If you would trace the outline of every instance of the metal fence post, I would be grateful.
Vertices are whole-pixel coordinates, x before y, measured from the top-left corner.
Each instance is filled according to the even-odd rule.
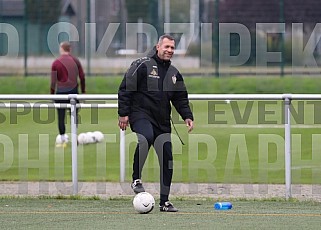
[[[120,129],[120,182],[124,182],[125,180],[125,131]]]
[[[290,111],[291,99],[287,96],[286,95],[284,99],[285,119],[285,183],[286,189],[285,193],[286,199],[287,200],[292,197],[291,188],[291,128],[290,115],[291,115]]]
[[[71,111],[71,134],[72,154],[72,178],[73,190],[73,194],[76,195],[78,194],[78,171],[77,146],[77,116],[76,99],[77,95],[70,95]]]

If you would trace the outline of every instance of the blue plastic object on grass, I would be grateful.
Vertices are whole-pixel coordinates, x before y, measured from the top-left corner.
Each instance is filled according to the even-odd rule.
[[[214,208],[217,210],[227,210],[232,208],[232,203],[228,202],[217,202],[214,204]]]

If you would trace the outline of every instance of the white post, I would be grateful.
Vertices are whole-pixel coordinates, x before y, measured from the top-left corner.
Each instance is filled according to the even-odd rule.
[[[191,30],[189,31],[194,31],[194,35],[192,34],[193,41],[196,41],[194,40],[198,39],[199,31],[200,27],[199,26],[199,0],[190,0],[190,16]],[[187,49],[189,47],[184,47],[184,49]],[[195,35],[197,36],[194,36]]]
[[[163,15],[163,0],[158,0],[158,19],[159,23],[163,23],[164,22]]]
[[[77,167],[78,163],[77,156],[77,114],[76,109],[77,111],[76,104],[76,99],[77,95],[70,95],[71,97],[70,101],[71,105],[71,134],[72,154],[72,177],[73,191],[73,195],[77,195],[78,193],[78,171]]]
[[[96,23],[96,0],[90,0],[90,23]],[[91,45],[90,43],[91,48],[97,48],[95,47],[96,43],[96,35],[97,34],[93,33],[93,28],[97,28],[92,26],[91,28],[90,26],[90,37],[91,35],[90,41]]]
[[[144,49],[143,44],[143,20],[140,16],[140,18],[138,18],[138,24],[137,22],[138,28],[137,28],[139,35],[138,33],[137,48],[137,52],[142,53]]]
[[[164,5],[165,11],[164,9],[165,13],[165,23],[170,23],[170,0],[165,0],[165,7]]]
[[[286,97],[284,102],[285,116],[285,183],[286,189],[285,194],[286,200],[287,200],[292,197],[291,190],[291,133],[290,112],[290,108],[291,102],[290,98]]]
[[[125,131],[120,129],[120,182],[124,182],[125,180]]]

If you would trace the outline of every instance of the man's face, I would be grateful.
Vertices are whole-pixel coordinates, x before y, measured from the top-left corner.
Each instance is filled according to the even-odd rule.
[[[159,42],[156,46],[158,53],[158,57],[163,60],[167,61],[170,60],[174,53],[175,46],[175,42],[174,40],[170,40],[166,38],[164,38],[160,44]]]

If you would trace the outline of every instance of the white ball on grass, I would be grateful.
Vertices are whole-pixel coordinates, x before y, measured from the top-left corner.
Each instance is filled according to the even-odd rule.
[[[79,134],[77,140],[78,138],[78,144],[83,144],[81,145],[86,144],[87,144],[87,137],[86,133],[81,133]]]
[[[153,196],[150,193],[146,192],[143,192],[139,193],[134,197],[133,202],[134,209],[138,212],[142,214],[146,214],[152,211],[155,205],[155,201]]]
[[[92,132],[88,132],[86,133],[87,137],[87,142],[90,143],[95,143],[96,141],[94,135],[94,133]]]
[[[97,143],[98,142],[102,142],[104,139],[104,134],[103,133],[99,131],[94,131],[96,132],[93,132],[94,137]]]

